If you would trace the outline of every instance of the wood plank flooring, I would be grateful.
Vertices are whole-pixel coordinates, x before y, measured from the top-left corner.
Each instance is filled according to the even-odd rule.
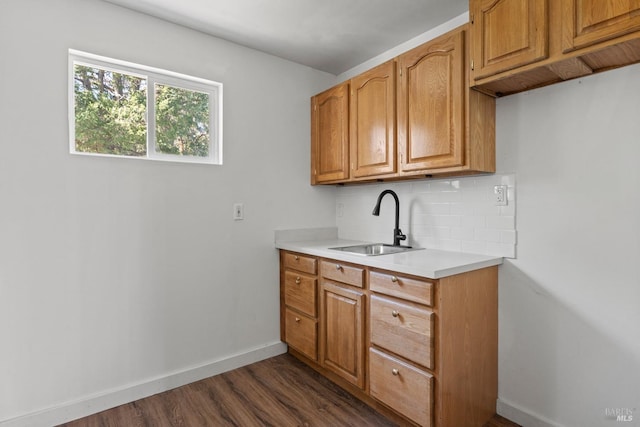
[[[243,427],[274,426],[336,427],[345,426],[395,426],[395,424],[288,354],[284,354],[210,378],[92,415],[60,426],[65,427],[184,427],[239,426]],[[517,427],[517,425],[497,416],[486,427]]]

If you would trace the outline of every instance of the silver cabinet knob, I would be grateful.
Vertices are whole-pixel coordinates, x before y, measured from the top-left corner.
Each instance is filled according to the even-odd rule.
[[[336,270],[342,270],[343,268],[340,264],[336,264]]]
[[[398,282],[398,278],[395,276],[391,276],[391,281],[395,283]]]
[[[394,368],[393,370],[392,368],[392,373],[394,376],[398,376],[399,374],[399,370]]]
[[[301,283],[301,279],[298,275],[295,280],[296,285],[297,284],[300,284]]]
[[[392,312],[392,316],[396,318],[401,314],[398,311],[394,310]]]

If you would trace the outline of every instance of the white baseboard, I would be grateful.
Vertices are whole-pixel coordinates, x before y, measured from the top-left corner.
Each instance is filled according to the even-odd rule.
[[[0,427],[49,427],[87,416],[108,409],[216,375],[287,352],[287,345],[281,342],[271,344],[242,353],[233,355],[196,367],[172,373],[143,382],[118,388],[32,413],[15,418],[0,421]]]
[[[530,411],[517,405],[499,398],[497,402],[497,413],[502,416],[524,427],[564,427],[564,426],[546,418],[545,417]]]

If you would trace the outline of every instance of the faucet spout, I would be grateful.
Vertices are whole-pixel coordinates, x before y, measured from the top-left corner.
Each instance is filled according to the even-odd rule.
[[[379,216],[381,202],[384,196],[388,194],[392,195],[395,201],[395,224],[393,242],[393,246],[400,246],[400,240],[406,240],[407,236],[403,234],[399,227],[399,199],[397,195],[394,191],[388,189],[383,191],[382,191],[378,197],[376,204],[372,212],[373,216]]]

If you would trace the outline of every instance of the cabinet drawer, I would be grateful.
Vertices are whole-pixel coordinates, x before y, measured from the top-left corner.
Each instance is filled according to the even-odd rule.
[[[317,274],[317,259],[312,257],[302,255],[293,253],[285,252],[284,255],[284,261],[283,261],[285,269],[292,269],[314,275]]]
[[[296,309],[312,317],[316,317],[317,313],[316,306],[317,308],[317,279],[290,271],[285,271],[285,278],[284,295],[285,305]]]
[[[357,267],[343,264],[338,261],[331,261],[321,260],[321,275],[325,278],[362,288],[364,287],[364,269]]]
[[[422,426],[431,426],[433,401],[432,389],[433,377],[429,374],[378,350],[371,348],[369,352],[370,395]]]
[[[428,368],[433,369],[433,312],[422,307],[373,295],[371,296],[370,317],[371,321],[370,328],[370,342],[403,357]]]
[[[290,310],[286,308],[285,327],[285,335],[287,344],[313,360],[317,360],[317,322],[313,319]]]
[[[369,276],[370,288],[373,291],[427,305],[432,307],[433,283],[429,281],[415,279],[393,274],[371,271]]]

